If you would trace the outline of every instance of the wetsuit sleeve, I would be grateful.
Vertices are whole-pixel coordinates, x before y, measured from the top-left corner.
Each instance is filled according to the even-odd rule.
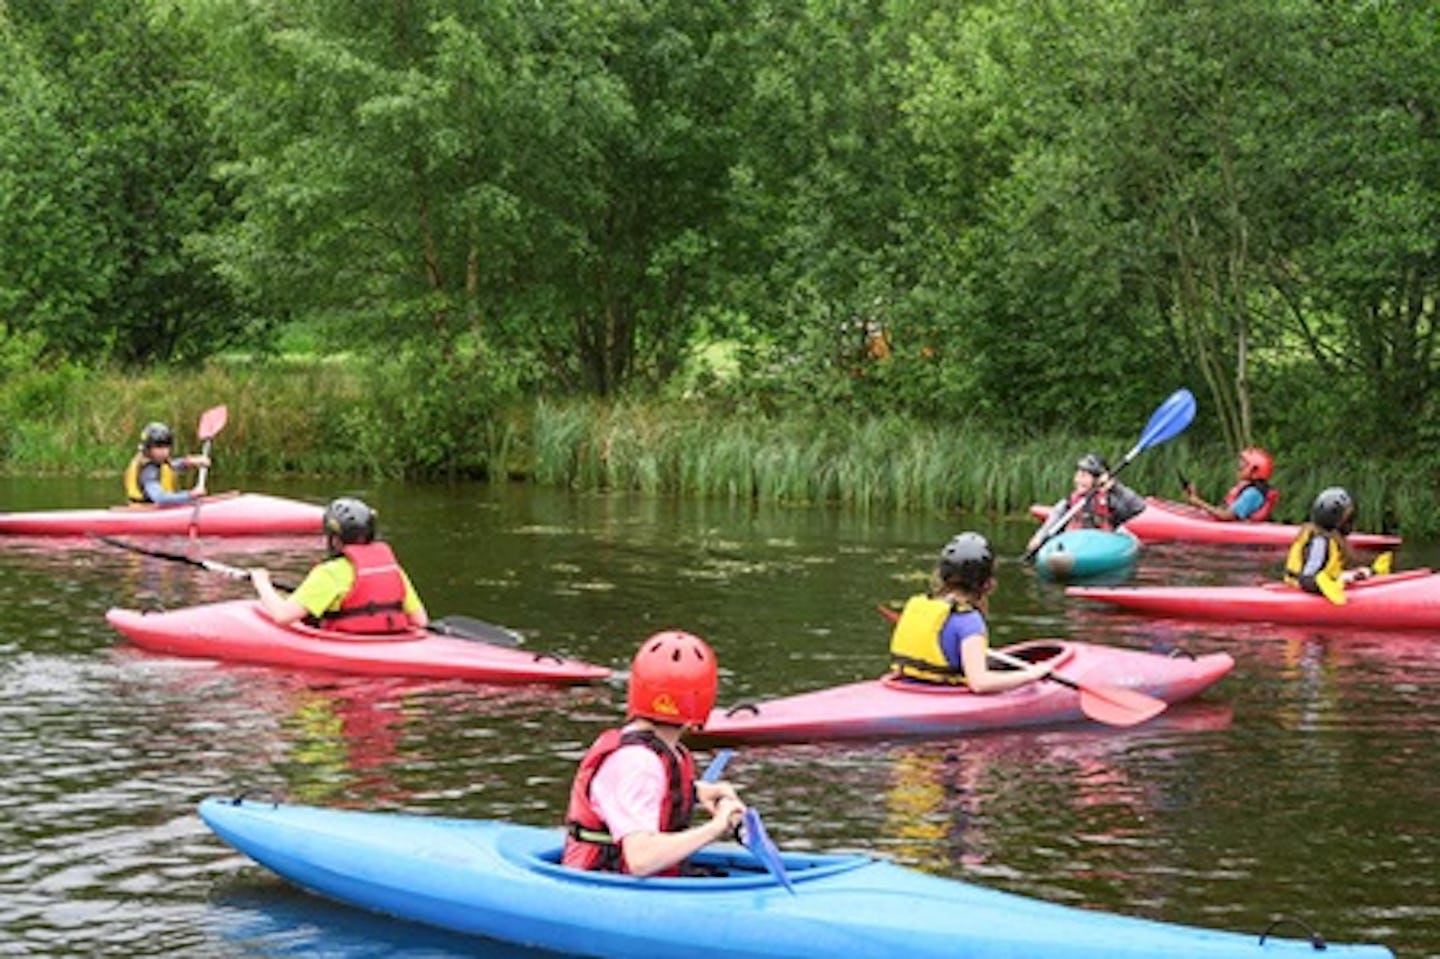
[[[1329,542],[1324,536],[1316,535],[1308,542],[1299,576],[1297,578],[1299,586],[1307,592],[1319,594],[1321,591],[1315,577],[1326,565],[1329,553]]]
[[[941,630],[940,641],[941,650],[948,664],[953,671],[963,673],[963,666],[961,648],[964,640],[970,636],[979,634],[988,635],[987,625],[983,617],[978,611],[971,610],[961,613],[954,613],[948,617]]]
[[[1265,495],[1254,486],[1245,488],[1230,507],[1232,512],[1237,519],[1246,520],[1264,505]]]
[[[339,608],[340,603],[349,591],[354,579],[353,568],[345,559],[333,559],[322,563],[313,568],[289,598],[304,607],[310,616],[319,618],[328,611]]]
[[[148,465],[140,469],[139,484],[147,499],[152,503],[159,505],[174,505],[188,503],[194,500],[189,491],[179,491],[171,492],[164,489],[160,480],[160,470],[156,467]]]
[[[402,569],[401,574],[405,587],[405,594],[402,604],[402,611],[409,615],[413,615],[422,609],[423,605],[407,574]]]
[[[615,751],[601,764],[591,783],[590,793],[592,802],[606,825],[607,830],[618,844],[634,832],[660,832],[661,813],[665,800],[668,783],[664,763],[651,749],[641,745],[626,745]]]
[[[1145,499],[1131,488],[1122,484],[1116,483],[1109,492],[1109,502],[1114,525],[1118,527],[1143,512],[1147,505]]]

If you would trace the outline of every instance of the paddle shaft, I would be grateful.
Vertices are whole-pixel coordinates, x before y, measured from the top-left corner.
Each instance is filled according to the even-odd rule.
[[[990,649],[986,654],[991,658],[1002,663],[1018,668],[1026,668],[1035,664],[1000,650]],[[1052,672],[1048,674],[1045,678],[1056,682],[1078,691],[1082,688],[1078,682]]]
[[[424,628],[433,634],[483,642],[493,645],[515,647],[523,641],[520,635],[504,627],[463,616],[438,619]],[[101,541],[125,550],[159,559],[183,563],[236,579],[252,579],[252,570],[213,560],[196,558],[183,554],[144,548],[111,536],[91,534]],[[292,593],[299,584],[272,581],[272,585]]]

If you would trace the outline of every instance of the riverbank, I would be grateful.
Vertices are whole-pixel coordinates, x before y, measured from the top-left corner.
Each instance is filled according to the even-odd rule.
[[[195,429],[202,411],[223,402],[231,415],[212,452],[228,471],[253,476],[445,477],[533,483],[564,488],[635,490],[651,494],[730,498],[769,503],[836,503],[859,510],[912,510],[1020,513],[1033,502],[1054,502],[1068,487],[1076,455],[1096,449],[1116,464],[1137,438],[1151,410],[1136,410],[1132,434],[1015,436],[996,433],[980,422],[935,424],[893,415],[761,415],[670,396],[631,401],[516,399],[423,378],[401,364],[382,375],[340,361],[277,361],[260,364],[212,362],[196,369],[133,375],[68,368],[11,375],[0,387],[0,467],[10,474],[102,475],[121,470],[144,423],[160,419],[175,428],[180,453],[196,450]],[[1336,483],[1348,486],[1360,504],[1360,527],[1431,540],[1440,532],[1440,505],[1428,476],[1403,464],[1358,461],[1336,471],[1278,451],[1276,484],[1283,492],[1278,517],[1300,520],[1315,491]],[[1232,453],[1196,433],[1192,431],[1143,453],[1126,472],[1124,481],[1143,492],[1176,497],[1182,472],[1216,500],[1233,480]]]

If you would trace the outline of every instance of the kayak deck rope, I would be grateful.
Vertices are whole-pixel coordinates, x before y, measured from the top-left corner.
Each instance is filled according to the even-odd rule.
[[[1267,938],[1277,927],[1287,924],[1293,924],[1304,930],[1313,949],[1317,951],[1323,951],[1327,949],[1327,944],[1323,936],[1302,920],[1292,916],[1283,915],[1272,920],[1259,937],[1259,944],[1263,946]]]

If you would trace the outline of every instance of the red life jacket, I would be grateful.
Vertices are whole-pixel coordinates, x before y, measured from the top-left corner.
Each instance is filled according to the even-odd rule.
[[[355,568],[355,581],[337,611],[325,613],[320,625],[337,631],[359,633],[391,633],[408,631],[409,619],[403,610],[406,588],[401,569],[390,547],[381,541],[365,544],[345,544],[341,551]]]
[[[688,827],[694,802],[695,767],[691,753],[682,744],[671,750],[653,731],[611,729],[601,734],[582,759],[573,783],[566,818],[567,833],[562,861],[565,866],[594,871],[627,872],[620,847],[608,834],[605,823],[589,798],[591,784],[602,763],[613,753],[623,746],[639,744],[650,748],[665,764],[668,785],[665,802],[659,812],[657,827],[660,832],[678,832]],[[676,876],[680,871],[677,865],[657,875]]]
[[[1278,500],[1280,493],[1263,480],[1244,480],[1234,485],[1227,493],[1223,502],[1228,506],[1232,506],[1245,490],[1252,486],[1258,488],[1264,495],[1264,501],[1261,507],[1245,519],[1249,522],[1260,522],[1268,519]]]
[[[1098,492],[1089,498],[1089,502],[1081,508],[1069,525],[1070,529],[1092,528],[1105,530],[1114,529],[1108,497],[1105,492]],[[1086,493],[1076,491],[1068,499],[1068,504],[1071,508],[1085,499]]]

